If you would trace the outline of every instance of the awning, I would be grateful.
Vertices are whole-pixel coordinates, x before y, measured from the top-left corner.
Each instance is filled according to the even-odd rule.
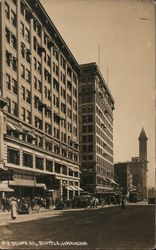
[[[108,182],[107,178],[103,177],[103,180],[107,182]]]
[[[65,186],[65,187],[68,191],[72,191],[73,189],[68,185]]]
[[[70,188],[74,191],[78,191],[77,190],[74,186],[70,185],[69,184]]]
[[[110,182],[110,179],[106,177],[105,178],[107,182]]]
[[[0,192],[14,192],[14,189],[9,188],[8,185],[0,184]]]
[[[73,167],[69,166],[69,169],[73,171],[74,172],[75,171]]]
[[[22,130],[18,127],[17,126],[12,124],[13,123],[7,122],[7,126],[9,130],[14,131],[18,131],[16,132],[22,133]]]
[[[119,185],[112,179],[110,179],[110,182],[116,185]]]
[[[32,140],[37,140],[36,136],[32,134],[32,133],[28,131],[27,135],[29,135],[30,136]]]
[[[75,186],[75,188],[79,191],[85,191],[83,189],[78,186]]]
[[[81,173],[81,171],[79,169],[75,168],[74,169],[75,172]]]

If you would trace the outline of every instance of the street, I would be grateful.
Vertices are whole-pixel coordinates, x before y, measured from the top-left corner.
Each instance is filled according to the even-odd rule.
[[[154,206],[140,205],[128,205],[126,209],[122,209],[118,206],[94,209],[82,209],[59,211],[53,210],[30,215],[18,215],[17,219],[15,222],[10,219],[9,214],[7,218],[1,220],[0,229],[1,232],[0,237],[1,243],[3,248],[8,247],[13,247],[13,243],[15,249],[27,248],[38,249],[48,248],[53,249],[68,249],[79,248],[80,250],[80,246],[75,245],[65,246],[59,246],[59,242],[80,242],[85,243],[81,248],[90,248],[115,249],[113,250],[120,249],[126,250],[131,249],[146,250],[154,248],[155,231],[155,227],[154,214],[155,216]],[[7,241],[15,241],[12,243],[8,243],[11,245],[5,245]],[[56,242],[54,246],[52,242]],[[18,241],[20,245],[18,247]]]

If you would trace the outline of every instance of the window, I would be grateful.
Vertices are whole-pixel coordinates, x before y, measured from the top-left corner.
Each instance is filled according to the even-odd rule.
[[[25,153],[24,151],[23,156],[23,166],[29,167],[32,168],[33,166],[33,155],[28,153]]]
[[[87,142],[87,136],[82,136],[82,142],[85,143]]]
[[[93,152],[93,145],[88,145],[88,152]]]
[[[31,81],[31,75],[29,70],[27,68],[26,71],[26,80],[29,84]]]
[[[42,63],[38,62],[38,73],[41,74],[41,64]]]
[[[27,49],[26,52],[26,60],[29,64],[30,62],[30,57],[31,53],[29,49]]]
[[[30,32],[26,27],[25,32],[25,38],[28,43],[30,43]]]
[[[34,37],[34,41],[33,39],[34,45],[33,46],[35,51],[37,51],[37,40],[35,36]]]
[[[12,45],[14,49],[17,49],[17,43],[16,38],[12,33],[11,37]]]
[[[17,81],[13,79],[12,78],[13,84],[12,89],[13,87],[13,93],[17,95]]]
[[[45,149],[49,151],[52,151],[52,143],[46,140],[45,143]]]
[[[6,79],[7,89],[10,90],[11,90],[11,78],[9,74],[6,74]]]
[[[25,121],[25,108],[22,107],[22,120]]]
[[[24,4],[21,0],[20,4],[21,2],[20,6],[20,10],[22,15],[24,16],[25,8]]]
[[[93,122],[93,116],[92,115],[88,115],[88,122]]]
[[[31,124],[31,112],[29,111],[27,111],[27,115],[26,120],[27,123]]]
[[[9,44],[10,42],[10,32],[6,26],[5,31],[6,39]]]
[[[24,25],[21,21],[21,33],[24,38]]]
[[[47,55],[47,63],[49,67],[51,66],[51,62],[50,57],[51,56]]]
[[[37,70],[37,60],[34,56],[34,69]]]
[[[83,133],[87,133],[87,126],[85,125],[83,126],[82,127],[82,131]]]
[[[21,54],[24,59],[25,57],[25,45],[22,41],[21,43]]]
[[[67,175],[67,166],[62,166],[62,174]],[[66,156],[65,155],[65,157],[66,157]]]
[[[12,24],[16,27],[16,13],[15,15],[14,11],[11,10],[11,20]]]
[[[27,92],[27,96],[26,100],[30,105],[31,103],[31,93],[28,89],[26,92]]]
[[[38,23],[37,28],[37,33],[40,38],[41,36],[41,27]]]
[[[25,69],[24,65],[21,65],[21,77],[25,79]]]
[[[12,0],[15,5],[17,4],[17,0]]]
[[[88,120],[86,115],[84,116],[83,114],[82,118],[82,122],[87,123]]]
[[[8,98],[6,98],[7,102],[7,112],[10,113],[11,113],[11,100]]]
[[[52,172],[53,172],[53,162],[50,160],[46,159],[46,170]]]
[[[47,87],[45,85],[44,90],[45,98],[47,98],[48,94],[47,96],[48,91],[47,93]]]
[[[93,160],[93,155],[88,155],[88,160]]]
[[[68,65],[67,70],[67,74],[70,78],[71,76],[71,69]]]
[[[5,13],[7,18],[10,19],[10,11],[9,6],[5,1]]]
[[[48,100],[51,101],[51,92],[52,91],[48,90]]]
[[[11,66],[12,58],[12,54],[10,52],[6,51],[6,62],[9,67]]]
[[[22,88],[22,95],[24,101],[25,99],[25,87],[24,86],[20,87]]]
[[[38,80],[38,90],[41,94],[42,92],[42,85],[41,81]]]
[[[67,87],[71,92],[72,86],[72,85],[70,81],[67,81]]]
[[[93,125],[88,125],[88,132],[93,132]]]
[[[14,71],[17,71],[17,58],[15,57],[13,57],[12,66]]]
[[[56,66],[56,73],[57,77],[59,74],[59,70],[57,64]]]
[[[17,102],[16,104],[13,100],[12,102],[12,111],[13,115],[18,116],[18,107]]]
[[[88,142],[93,142],[93,135],[88,135]]]
[[[60,173],[61,164],[60,166],[60,164],[55,162],[55,171],[56,173]]]
[[[34,75],[34,88],[37,89],[37,79]]]
[[[9,148],[8,147],[7,154],[7,162],[10,163],[17,165],[20,165],[20,151],[15,149]]]
[[[44,170],[44,159],[40,157],[36,157],[35,160],[36,158],[36,169]]]

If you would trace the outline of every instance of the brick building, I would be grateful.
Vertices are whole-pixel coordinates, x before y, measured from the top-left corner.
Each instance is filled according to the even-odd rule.
[[[77,62],[41,4],[39,0],[27,1],[29,0],[2,0],[0,3],[0,153],[1,169],[13,170],[13,179],[8,182],[10,187],[14,189],[14,195],[18,196],[27,195],[31,196],[43,193],[44,189],[53,191],[53,198],[64,195],[67,198],[80,193],[79,147],[78,103],[78,83],[80,68]]]

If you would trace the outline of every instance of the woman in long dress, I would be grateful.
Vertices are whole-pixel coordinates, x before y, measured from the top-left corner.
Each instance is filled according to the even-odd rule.
[[[17,204],[16,199],[12,199],[11,202],[11,217],[14,221],[16,219],[17,213]]]

